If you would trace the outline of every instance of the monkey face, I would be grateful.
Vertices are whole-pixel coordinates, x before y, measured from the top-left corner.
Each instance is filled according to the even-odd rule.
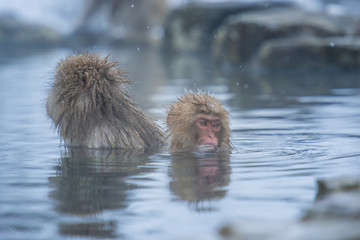
[[[197,133],[197,137],[196,142],[197,150],[203,152],[216,151],[218,146],[219,140],[219,134],[222,128],[222,124],[219,118],[209,115],[199,114],[196,118],[195,124]]]

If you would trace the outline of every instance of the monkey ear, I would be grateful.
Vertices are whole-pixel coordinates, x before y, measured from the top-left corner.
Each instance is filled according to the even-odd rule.
[[[79,83],[82,91],[86,92],[90,86],[90,77],[88,73],[86,72],[84,73],[82,73],[79,78]]]

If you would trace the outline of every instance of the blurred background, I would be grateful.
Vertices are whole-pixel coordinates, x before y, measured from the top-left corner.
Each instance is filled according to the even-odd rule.
[[[79,51],[93,48],[130,46],[136,50],[152,48],[160,49],[168,57],[183,55],[203,55],[212,69],[221,73],[240,72],[269,73],[303,71],[334,71],[339,70],[356,71],[359,65],[358,53],[360,28],[359,23],[360,14],[357,10],[360,2],[353,0],[240,0],[236,1],[196,0],[191,1],[169,0],[119,0],[103,1],[99,0],[63,1],[54,1],[40,0],[26,7],[21,0],[8,2],[3,1],[0,6],[0,40],[2,52],[9,55],[25,53],[34,49],[65,48],[77,49]]]
[[[0,0],[0,239],[7,239],[210,239],[327,239],[360,239],[359,230],[360,110],[360,0],[186,0],[62,0],[12,1]],[[221,101],[230,114],[233,150],[229,155],[203,159],[187,156],[180,158],[171,156],[165,148],[157,152],[105,151],[89,151],[64,148],[45,111],[47,92],[53,79],[57,62],[69,55],[84,51],[96,51],[117,61],[133,83],[127,87],[131,95],[144,111],[165,129],[166,108],[185,90],[197,88],[208,91]]]

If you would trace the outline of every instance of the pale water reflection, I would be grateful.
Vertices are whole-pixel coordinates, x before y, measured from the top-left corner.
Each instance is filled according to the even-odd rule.
[[[230,156],[227,154],[220,154],[213,156],[203,156],[199,157],[192,154],[182,154],[184,155],[173,156],[169,170],[170,182],[170,189],[175,196],[174,200],[179,200],[188,202],[190,208],[196,211],[213,211],[218,210],[212,207],[214,206],[207,204],[213,201],[222,199],[226,196],[227,190],[230,180],[230,174],[231,170],[229,164],[229,160]]]
[[[137,51],[135,47],[124,49],[97,49],[101,52],[111,51],[113,58],[119,60],[121,66],[127,69],[130,78],[136,83],[129,90],[138,103],[163,127],[166,107],[185,89],[197,87],[211,92],[224,103],[231,116],[232,141],[234,148],[231,154],[201,158],[189,155],[171,156],[165,148],[154,152],[69,150],[63,148],[45,113],[44,102],[48,81],[58,60],[69,54],[73,50],[61,49],[7,56],[1,60],[0,71],[1,86],[0,91],[0,234],[2,239],[66,239],[73,238],[168,239],[197,236],[204,238],[217,232],[219,228],[228,222],[242,220],[266,220],[295,221],[313,204],[316,190],[315,180],[320,177],[352,174],[360,170],[360,86],[358,78],[330,76],[326,78],[302,75],[296,79],[283,76],[265,78],[242,73],[227,75],[210,68],[206,58],[188,55],[169,58],[164,58],[154,50]]]

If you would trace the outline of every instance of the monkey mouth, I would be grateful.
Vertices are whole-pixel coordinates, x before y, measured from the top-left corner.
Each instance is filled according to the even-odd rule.
[[[202,144],[197,147],[197,151],[202,152],[209,153],[218,151],[217,150],[217,146],[214,144],[209,143],[207,144]]]

